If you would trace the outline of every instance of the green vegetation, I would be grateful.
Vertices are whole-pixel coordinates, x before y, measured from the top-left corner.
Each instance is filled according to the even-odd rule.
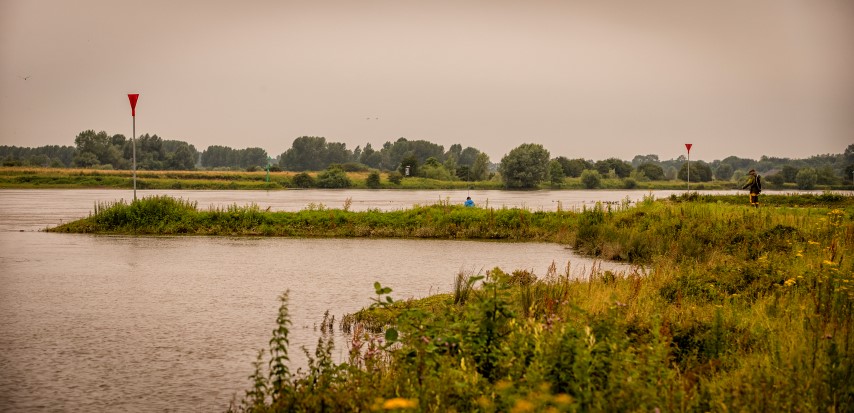
[[[765,208],[748,209],[740,197],[706,197],[693,194],[658,201],[649,199],[633,207],[598,207],[582,211],[524,215],[520,211],[513,222],[549,229],[562,235],[543,233],[541,238],[566,240],[580,249],[603,256],[622,256],[641,265],[627,275],[593,270],[585,280],[573,279],[555,267],[539,277],[524,270],[507,273],[497,268],[484,274],[458,274],[454,293],[404,301],[393,300],[391,287],[374,284],[375,302],[368,308],[343,318],[341,327],[351,333],[346,361],[335,362],[330,321],[325,317],[316,349],[309,357],[308,369],[294,372],[278,367],[287,349],[287,296],[282,296],[279,323],[270,345],[269,364],[261,353],[245,397],[229,410],[258,412],[311,411],[479,411],[483,412],[584,411],[854,411],[854,199],[838,195],[766,197]],[[467,214],[467,209],[450,207],[447,214]],[[444,206],[419,211],[440,214]]]
[[[692,193],[660,200],[648,198],[636,204],[602,205],[575,211],[535,212],[519,209],[466,208],[442,203],[389,212],[353,212],[314,205],[300,212],[265,212],[254,206],[198,211],[196,204],[163,196],[99,206],[90,217],[51,229],[60,232],[443,238],[559,241],[590,255],[635,263],[629,275],[592,270],[585,280],[574,279],[555,265],[541,276],[522,270],[507,272],[497,268],[482,274],[458,274],[454,293],[404,301],[393,300],[391,288],[375,284],[376,302],[365,310],[345,316],[339,326],[351,334],[346,361],[334,360],[333,322],[324,316],[320,338],[305,370],[292,371],[287,367],[289,320],[285,293],[268,353],[261,352],[244,398],[230,408],[234,411],[356,411],[394,409],[421,411],[838,411],[854,410],[854,258],[854,197],[832,194],[763,197],[763,208],[748,208],[743,196],[706,196]]]
[[[142,134],[135,139],[137,170],[185,170],[299,172],[321,174],[337,169],[347,173],[387,173],[392,184],[404,180],[425,178],[430,184],[419,189],[467,187],[472,183],[512,189],[561,188],[584,188],[577,180],[584,171],[596,171],[603,180],[601,188],[677,188],[689,178],[699,188],[728,188],[743,180],[748,170],[754,169],[766,178],[767,189],[842,189],[854,184],[854,144],[848,145],[842,154],[817,155],[804,159],[779,158],[763,156],[757,160],[732,156],[710,162],[695,161],[689,166],[685,156],[663,161],[653,154],[637,155],[629,162],[616,158],[595,161],[561,156],[550,159],[549,151],[539,144],[527,143],[512,149],[497,165],[491,162],[488,155],[475,148],[454,144],[448,148],[429,141],[400,138],[393,142],[387,141],[376,151],[370,143],[350,150],[345,143],[328,141],[323,137],[302,136],[295,139],[290,148],[274,159],[262,148],[233,149],[229,147],[213,145],[201,152],[187,142],[162,139],[156,135]],[[74,146],[47,146],[35,148],[0,146],[0,166],[69,167],[104,170],[127,170],[132,168],[133,141],[120,134],[115,135],[87,130],[77,135]],[[305,180],[303,175],[293,187],[312,187],[337,188],[346,182],[340,179]],[[586,188],[597,188],[592,181],[585,180]],[[364,186],[376,189],[374,180]]]

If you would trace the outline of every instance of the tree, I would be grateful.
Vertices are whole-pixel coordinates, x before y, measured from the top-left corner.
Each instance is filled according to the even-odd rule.
[[[78,152],[78,154],[74,156],[73,160],[73,164],[76,166],[86,168],[94,167],[100,165],[97,157],[94,153],[90,152]]]
[[[652,154],[647,155],[636,155],[632,160],[631,165],[636,168],[641,165],[650,163],[653,164],[658,164],[660,161],[658,155]]]
[[[662,167],[656,164],[650,163],[645,163],[637,167],[638,171],[643,173],[646,178],[652,180],[664,180],[665,176],[664,171]]]
[[[75,142],[78,154],[91,153],[97,160],[96,164],[105,165],[109,164],[118,168],[121,163],[122,154],[119,149],[113,145],[112,137],[103,131],[97,133],[93,130],[87,130],[77,135]],[[91,157],[79,158],[74,163],[78,165],[80,161],[89,164],[91,163]]]
[[[325,167],[326,159],[326,139],[323,137],[302,136],[294,140],[290,149],[286,150],[280,157],[280,167],[285,170],[294,171],[320,170]]]
[[[398,169],[400,173],[404,176],[417,176],[419,164],[417,159],[414,154],[410,154],[402,160]]]
[[[834,185],[839,183],[839,179],[832,166],[828,165],[816,168],[817,180],[817,184],[826,185]]]
[[[380,168],[382,161],[382,154],[379,152],[373,149],[369,142],[364,148],[361,153],[359,161],[363,164],[368,166],[372,168]]]
[[[582,184],[588,189],[594,189],[600,187],[601,183],[601,177],[598,171],[591,169],[587,169],[582,172],[580,176]]]
[[[564,173],[563,168],[560,162],[555,159],[548,162],[548,174],[550,182],[554,187],[560,187],[564,183],[565,177]]]
[[[798,173],[796,177],[796,181],[798,189],[805,190],[809,190],[814,189],[818,178],[818,176],[815,169],[807,167],[808,168],[802,168]]]
[[[482,152],[472,147],[465,147],[460,154],[458,161],[459,165],[473,166],[477,159],[482,153]]]
[[[732,179],[733,175],[733,169],[731,165],[727,164],[721,164],[715,171],[715,177],[717,180],[728,181]]]
[[[775,174],[769,175],[765,177],[765,181],[769,183],[774,187],[777,188],[782,187],[785,181],[784,177],[781,173],[777,173]]]
[[[618,178],[625,178],[630,175],[633,169],[631,164],[616,158],[609,158],[609,159],[597,161],[594,165],[595,169],[602,175],[607,175],[613,169]]]
[[[195,169],[195,158],[193,152],[188,144],[185,143],[183,146],[178,146],[176,150],[168,156],[166,164],[168,169],[177,170],[191,170]]]
[[[712,180],[712,172],[710,167],[706,162],[700,161],[694,161],[690,163],[690,178],[691,182],[708,182]],[[688,181],[688,162],[684,162],[679,170],[678,175],[678,179]]]
[[[580,177],[583,171],[587,169],[593,169],[593,164],[590,162],[581,158],[579,158],[570,160],[568,164],[564,168],[565,175],[573,178]]]
[[[475,159],[471,167],[470,173],[469,177],[471,181],[482,181],[487,179],[489,174],[489,170],[490,162],[489,156],[484,152],[480,152]]]
[[[784,182],[788,182],[792,183],[796,182],[797,175],[800,169],[791,165],[783,165],[781,173],[784,179]]]
[[[522,189],[533,188],[546,178],[547,172],[547,164],[550,158],[550,153],[539,144],[523,144],[512,150],[506,155],[502,159],[499,169],[506,188],[518,188]]]

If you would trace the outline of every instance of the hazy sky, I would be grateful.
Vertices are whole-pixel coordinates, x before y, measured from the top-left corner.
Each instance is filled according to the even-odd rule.
[[[24,146],[73,145],[74,136],[86,129],[131,135],[132,121],[126,93],[140,93],[136,131],[189,142],[201,150],[210,145],[265,148],[272,157],[281,154],[299,136],[322,136],[352,149],[369,141],[375,148],[400,137],[429,140],[449,147],[454,142],[484,150],[495,163],[519,143],[541,143],[554,155],[597,160],[612,157],[629,160],[637,154],[656,154],[667,160],[685,153],[684,143],[692,143],[691,159],[713,160],[732,155],[753,158],[763,155],[802,158],[825,153],[840,153],[854,141],[854,0],[658,0],[468,1],[348,0],[344,1],[94,0],[0,0],[0,144]]]

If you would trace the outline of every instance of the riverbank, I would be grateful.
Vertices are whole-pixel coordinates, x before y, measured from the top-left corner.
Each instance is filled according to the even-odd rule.
[[[293,182],[296,172],[272,172],[268,175],[265,171],[249,172],[225,171],[137,171],[137,189],[267,190],[281,190],[301,187]],[[132,171],[112,170],[12,167],[0,167],[0,189],[60,188],[65,189],[102,188],[133,189]],[[445,181],[423,178],[404,178],[399,184],[389,181],[388,174],[382,173],[378,188],[368,188],[368,172],[347,172],[353,189],[466,189],[487,190],[503,189],[502,183],[498,180],[468,182],[464,181]],[[601,189],[678,190],[688,189],[687,183],[679,180],[665,181],[640,181],[605,178],[601,182]],[[725,181],[691,183],[691,190],[730,190],[739,187],[736,183]],[[580,190],[586,189],[579,178],[567,178],[559,188],[543,183],[540,189],[557,189]],[[848,190],[851,186],[829,187],[818,186],[818,190]],[[785,184],[776,190],[796,190],[795,184]],[[308,172],[309,176],[316,179],[318,172]]]
[[[346,317],[339,326],[352,334],[347,343],[334,343],[332,319],[321,323],[322,338],[311,352],[307,370],[288,370],[289,300],[284,294],[269,352],[261,353],[244,400],[231,408],[236,411],[342,411],[401,408],[423,411],[623,411],[636,410],[689,411],[729,410],[806,411],[848,411],[854,407],[854,259],[854,197],[831,194],[763,197],[759,210],[746,206],[742,196],[705,196],[692,193],[659,200],[647,199],[635,204],[604,204],[572,211],[533,212],[518,208],[484,209],[441,204],[388,212],[314,208],[292,213],[265,212],[251,206],[199,211],[193,203],[161,197],[100,206],[90,217],[53,229],[57,231],[140,234],[181,234],[177,229],[206,228],[204,233],[223,235],[263,235],[262,226],[293,236],[361,236],[528,240],[560,242],[591,255],[636,263],[638,269],[625,275],[593,270],[582,281],[555,267],[540,275],[523,269],[495,269],[479,273],[460,273],[454,292],[405,302],[394,299],[394,285],[364,286],[376,296],[373,307]],[[341,348],[349,355],[344,363],[334,360]]]
[[[601,256],[623,256],[642,265],[627,276],[593,270],[585,280],[573,279],[556,267],[540,275],[525,270],[459,274],[454,293],[407,301],[395,301],[392,286],[374,285],[375,303],[370,308],[346,317],[341,326],[353,336],[347,344],[349,359],[343,363],[333,363],[332,321],[324,321],[320,339],[307,371],[291,372],[280,363],[288,358],[288,296],[284,294],[268,358],[260,353],[248,392],[234,411],[312,411],[322,408],[341,411],[400,408],[416,411],[847,411],[854,409],[854,261],[854,210],[850,197],[830,197],[822,201],[789,199],[757,210],[720,199],[685,196],[663,201],[645,201],[634,207],[554,213],[563,241]],[[545,216],[537,226],[547,226]]]

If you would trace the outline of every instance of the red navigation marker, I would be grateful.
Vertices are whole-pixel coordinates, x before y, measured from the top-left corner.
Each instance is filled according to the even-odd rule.
[[[132,110],[132,116],[135,117],[135,107],[137,103],[139,96],[139,94],[128,94],[128,96]]]
[[[690,153],[690,152],[692,145],[693,144],[685,144],[685,146],[688,152]]]

